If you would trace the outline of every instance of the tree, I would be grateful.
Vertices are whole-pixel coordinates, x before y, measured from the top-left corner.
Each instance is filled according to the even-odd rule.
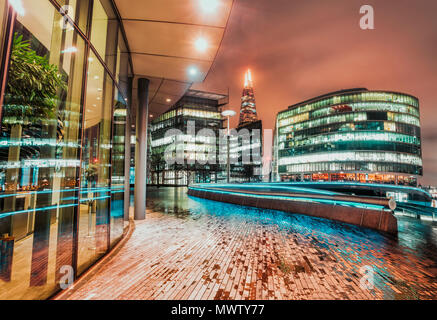
[[[23,36],[19,36],[15,32],[11,53],[8,77],[4,100],[3,124],[10,133],[10,140],[13,142],[21,142],[23,127],[33,126],[38,127],[49,124],[50,120],[54,121],[56,127],[60,127],[56,118],[57,98],[58,91],[66,88],[65,82],[58,70],[57,66],[50,64],[48,58],[40,56],[30,47],[30,42],[23,40]],[[18,168],[7,169],[6,178],[6,189],[13,192],[17,189],[18,177]],[[20,143],[16,145],[10,146],[8,154],[8,161],[13,162],[20,161]],[[7,205],[11,210],[15,210],[15,201],[14,197],[9,197]],[[45,180],[40,183],[45,184]]]
[[[243,165],[243,176],[250,184],[251,180],[251,177],[253,177],[253,172],[254,170],[253,165],[247,164],[248,165]]]
[[[154,153],[152,152],[150,163],[151,169],[151,173],[155,173],[156,175],[156,183],[158,186],[160,185],[159,180],[159,175],[163,170],[162,171],[162,166],[165,161],[164,159],[164,155],[161,153]]]

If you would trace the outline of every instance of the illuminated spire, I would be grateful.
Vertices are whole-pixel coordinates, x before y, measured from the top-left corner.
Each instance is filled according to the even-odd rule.
[[[253,122],[258,120],[256,108],[256,104],[253,86],[253,82],[252,75],[249,68],[245,75],[245,82],[242,97],[242,102],[240,112],[240,118],[239,125],[243,125],[248,123]]]
[[[244,86],[245,88],[252,87],[253,87],[253,84],[252,77],[250,69],[249,68],[245,75],[245,82]]]

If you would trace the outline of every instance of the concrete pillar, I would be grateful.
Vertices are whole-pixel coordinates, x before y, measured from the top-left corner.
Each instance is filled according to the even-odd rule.
[[[135,220],[145,220],[146,200],[146,172],[147,150],[147,134],[148,120],[149,80],[141,77],[138,81],[138,104],[136,116],[136,140],[135,173],[135,188],[134,197],[135,209],[134,214]]]
[[[124,203],[124,220],[127,221],[129,220],[130,196],[130,174],[131,152],[131,122],[132,102],[133,78],[129,76],[128,83],[128,104],[129,108],[127,110],[126,120],[125,135],[125,183],[124,188],[125,186]]]

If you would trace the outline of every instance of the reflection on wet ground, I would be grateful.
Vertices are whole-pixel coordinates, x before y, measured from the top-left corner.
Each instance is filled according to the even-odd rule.
[[[316,218],[268,210],[262,210],[188,197],[185,189],[161,188],[148,190],[148,212],[146,220],[136,223],[136,230],[121,250],[94,277],[68,297],[72,299],[270,299],[437,299],[437,225],[403,217],[399,219],[399,235],[396,239],[374,231]],[[368,278],[364,277],[365,268],[373,270],[373,287],[369,281],[372,274],[367,273]]]
[[[186,196],[186,189],[160,188],[162,189],[151,189],[148,194],[148,207],[156,211],[174,215],[179,218],[190,219],[207,219],[211,216],[233,223],[254,224],[261,226],[270,224],[277,225],[277,232],[292,238],[298,236],[309,246],[309,252],[315,250],[319,256],[321,265],[323,265],[323,256],[334,255],[340,267],[350,266],[349,274],[360,278],[364,275],[359,271],[361,266],[371,266],[374,272],[375,297],[391,299],[437,298],[437,223],[418,220],[413,218],[405,217],[398,217],[399,233],[397,238],[389,236],[375,231],[301,215],[294,215],[272,210],[260,210],[255,208],[243,207]],[[382,296],[376,294],[376,291],[382,291]]]

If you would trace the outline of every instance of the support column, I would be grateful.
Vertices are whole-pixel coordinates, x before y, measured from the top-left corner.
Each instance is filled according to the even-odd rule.
[[[130,174],[131,152],[131,122],[132,102],[133,78],[129,76],[128,81],[128,107],[126,116],[125,135],[125,183],[124,188],[125,186],[124,203],[124,220],[129,222],[130,200]]]
[[[147,138],[148,116],[148,112],[149,80],[141,77],[138,81],[138,103],[136,117],[136,134],[135,179],[135,192],[134,197],[135,209],[134,214],[135,220],[145,220],[146,200],[146,172],[147,150]]]
[[[228,131],[227,140],[227,184],[231,183],[230,182],[230,138],[229,133]],[[229,122],[229,118],[228,116],[228,120]],[[228,123],[228,127],[229,129],[229,125]]]

